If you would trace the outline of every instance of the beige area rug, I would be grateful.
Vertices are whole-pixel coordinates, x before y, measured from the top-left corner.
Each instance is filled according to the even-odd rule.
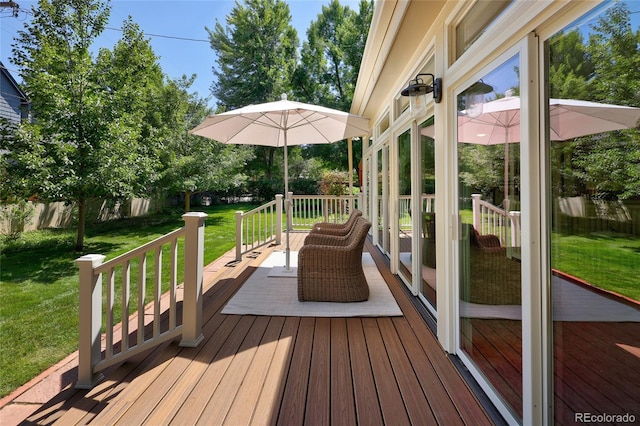
[[[318,317],[359,317],[402,316],[402,312],[399,307],[369,253],[363,253],[363,267],[370,290],[369,300],[362,302],[344,303],[322,302],[299,302],[297,296],[297,276],[291,277],[269,277],[272,267],[281,266],[284,253],[275,251],[247,280],[222,310],[222,314],[283,316]],[[297,252],[291,252],[291,266],[297,266]]]

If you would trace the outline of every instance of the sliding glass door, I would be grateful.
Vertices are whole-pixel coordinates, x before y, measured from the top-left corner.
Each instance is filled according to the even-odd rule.
[[[501,62],[458,95],[457,155],[458,159],[459,190],[458,211],[460,221],[459,238],[459,344],[465,358],[517,419],[523,417],[522,380],[522,328],[521,267],[518,220],[520,213],[520,81],[519,77],[520,55],[517,54]],[[476,99],[469,94],[479,94],[484,96],[484,103],[475,103]]]
[[[634,423],[640,419],[640,134],[637,125],[640,111],[624,107],[640,105],[640,37],[640,22],[637,2],[607,2],[546,40],[548,55],[549,98],[546,102],[549,181],[545,192],[550,195],[550,270],[553,328],[553,395],[554,421],[560,424],[579,422]]]

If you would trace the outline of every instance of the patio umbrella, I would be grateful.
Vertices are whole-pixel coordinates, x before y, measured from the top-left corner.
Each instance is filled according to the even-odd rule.
[[[282,95],[282,99],[278,101],[247,106],[223,113],[209,116],[199,125],[190,131],[191,134],[202,136],[229,144],[261,145],[284,148],[284,174],[287,225],[286,230],[286,258],[285,271],[290,271],[289,224],[289,215],[290,201],[288,197],[288,160],[287,147],[294,145],[333,143],[347,138],[365,135],[369,130],[369,119],[330,108],[287,100],[286,95]]]
[[[637,127],[640,116],[640,108],[568,99],[559,99],[552,98],[549,100],[550,136],[552,141],[563,141],[583,136],[611,131]],[[509,96],[483,104],[483,113],[475,118],[471,118],[462,113],[458,118],[458,138],[459,142],[486,145],[505,144],[505,199],[508,199],[508,143],[515,143],[520,141],[520,96]],[[433,137],[434,133],[433,125],[423,128],[421,133],[426,136]]]

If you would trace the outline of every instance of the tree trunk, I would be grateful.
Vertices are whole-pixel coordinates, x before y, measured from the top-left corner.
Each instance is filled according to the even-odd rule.
[[[77,237],[76,242],[75,251],[80,252],[83,250],[84,246],[85,225],[86,219],[86,202],[85,198],[81,196],[78,200],[78,214]]]
[[[185,193],[185,213],[189,213],[190,211],[190,200],[191,194],[192,194],[190,190],[186,190]]]
[[[266,178],[269,180],[273,179],[272,178],[272,172],[274,164],[275,152],[275,148],[271,147],[268,147],[267,150],[268,155],[267,162],[268,165],[267,170],[267,174]]]

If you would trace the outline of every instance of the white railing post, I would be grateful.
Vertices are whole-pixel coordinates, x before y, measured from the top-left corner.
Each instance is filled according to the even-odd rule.
[[[79,270],[79,357],[77,389],[90,389],[103,378],[101,373],[94,373],[93,366],[101,360],[101,337],[102,315],[102,274],[94,275],[94,268],[102,264],[105,255],[89,254],[76,259]]]
[[[202,331],[202,314],[203,302],[202,298],[204,255],[204,222],[207,214],[199,212],[193,212],[182,215],[185,225],[184,260],[184,286],[182,339],[179,346],[194,347],[199,345],[204,338]]]
[[[521,233],[521,227],[520,223],[521,211],[509,211],[509,215],[511,223],[511,241],[512,247],[520,247]]]
[[[481,227],[481,219],[480,202],[481,194],[472,194],[472,208],[473,226],[478,232],[482,232]]]
[[[324,222],[328,222],[329,220],[329,205],[330,201],[327,197],[323,197],[322,201],[323,209],[323,220]]]
[[[242,252],[243,252],[242,248],[243,216],[243,211],[236,211],[235,215],[236,221],[236,234],[235,238],[236,244],[236,254],[235,258],[237,262],[242,260]]]
[[[275,244],[280,246],[282,239],[282,208],[283,194],[276,194],[276,218],[275,223],[276,227],[275,238],[276,239]]]

